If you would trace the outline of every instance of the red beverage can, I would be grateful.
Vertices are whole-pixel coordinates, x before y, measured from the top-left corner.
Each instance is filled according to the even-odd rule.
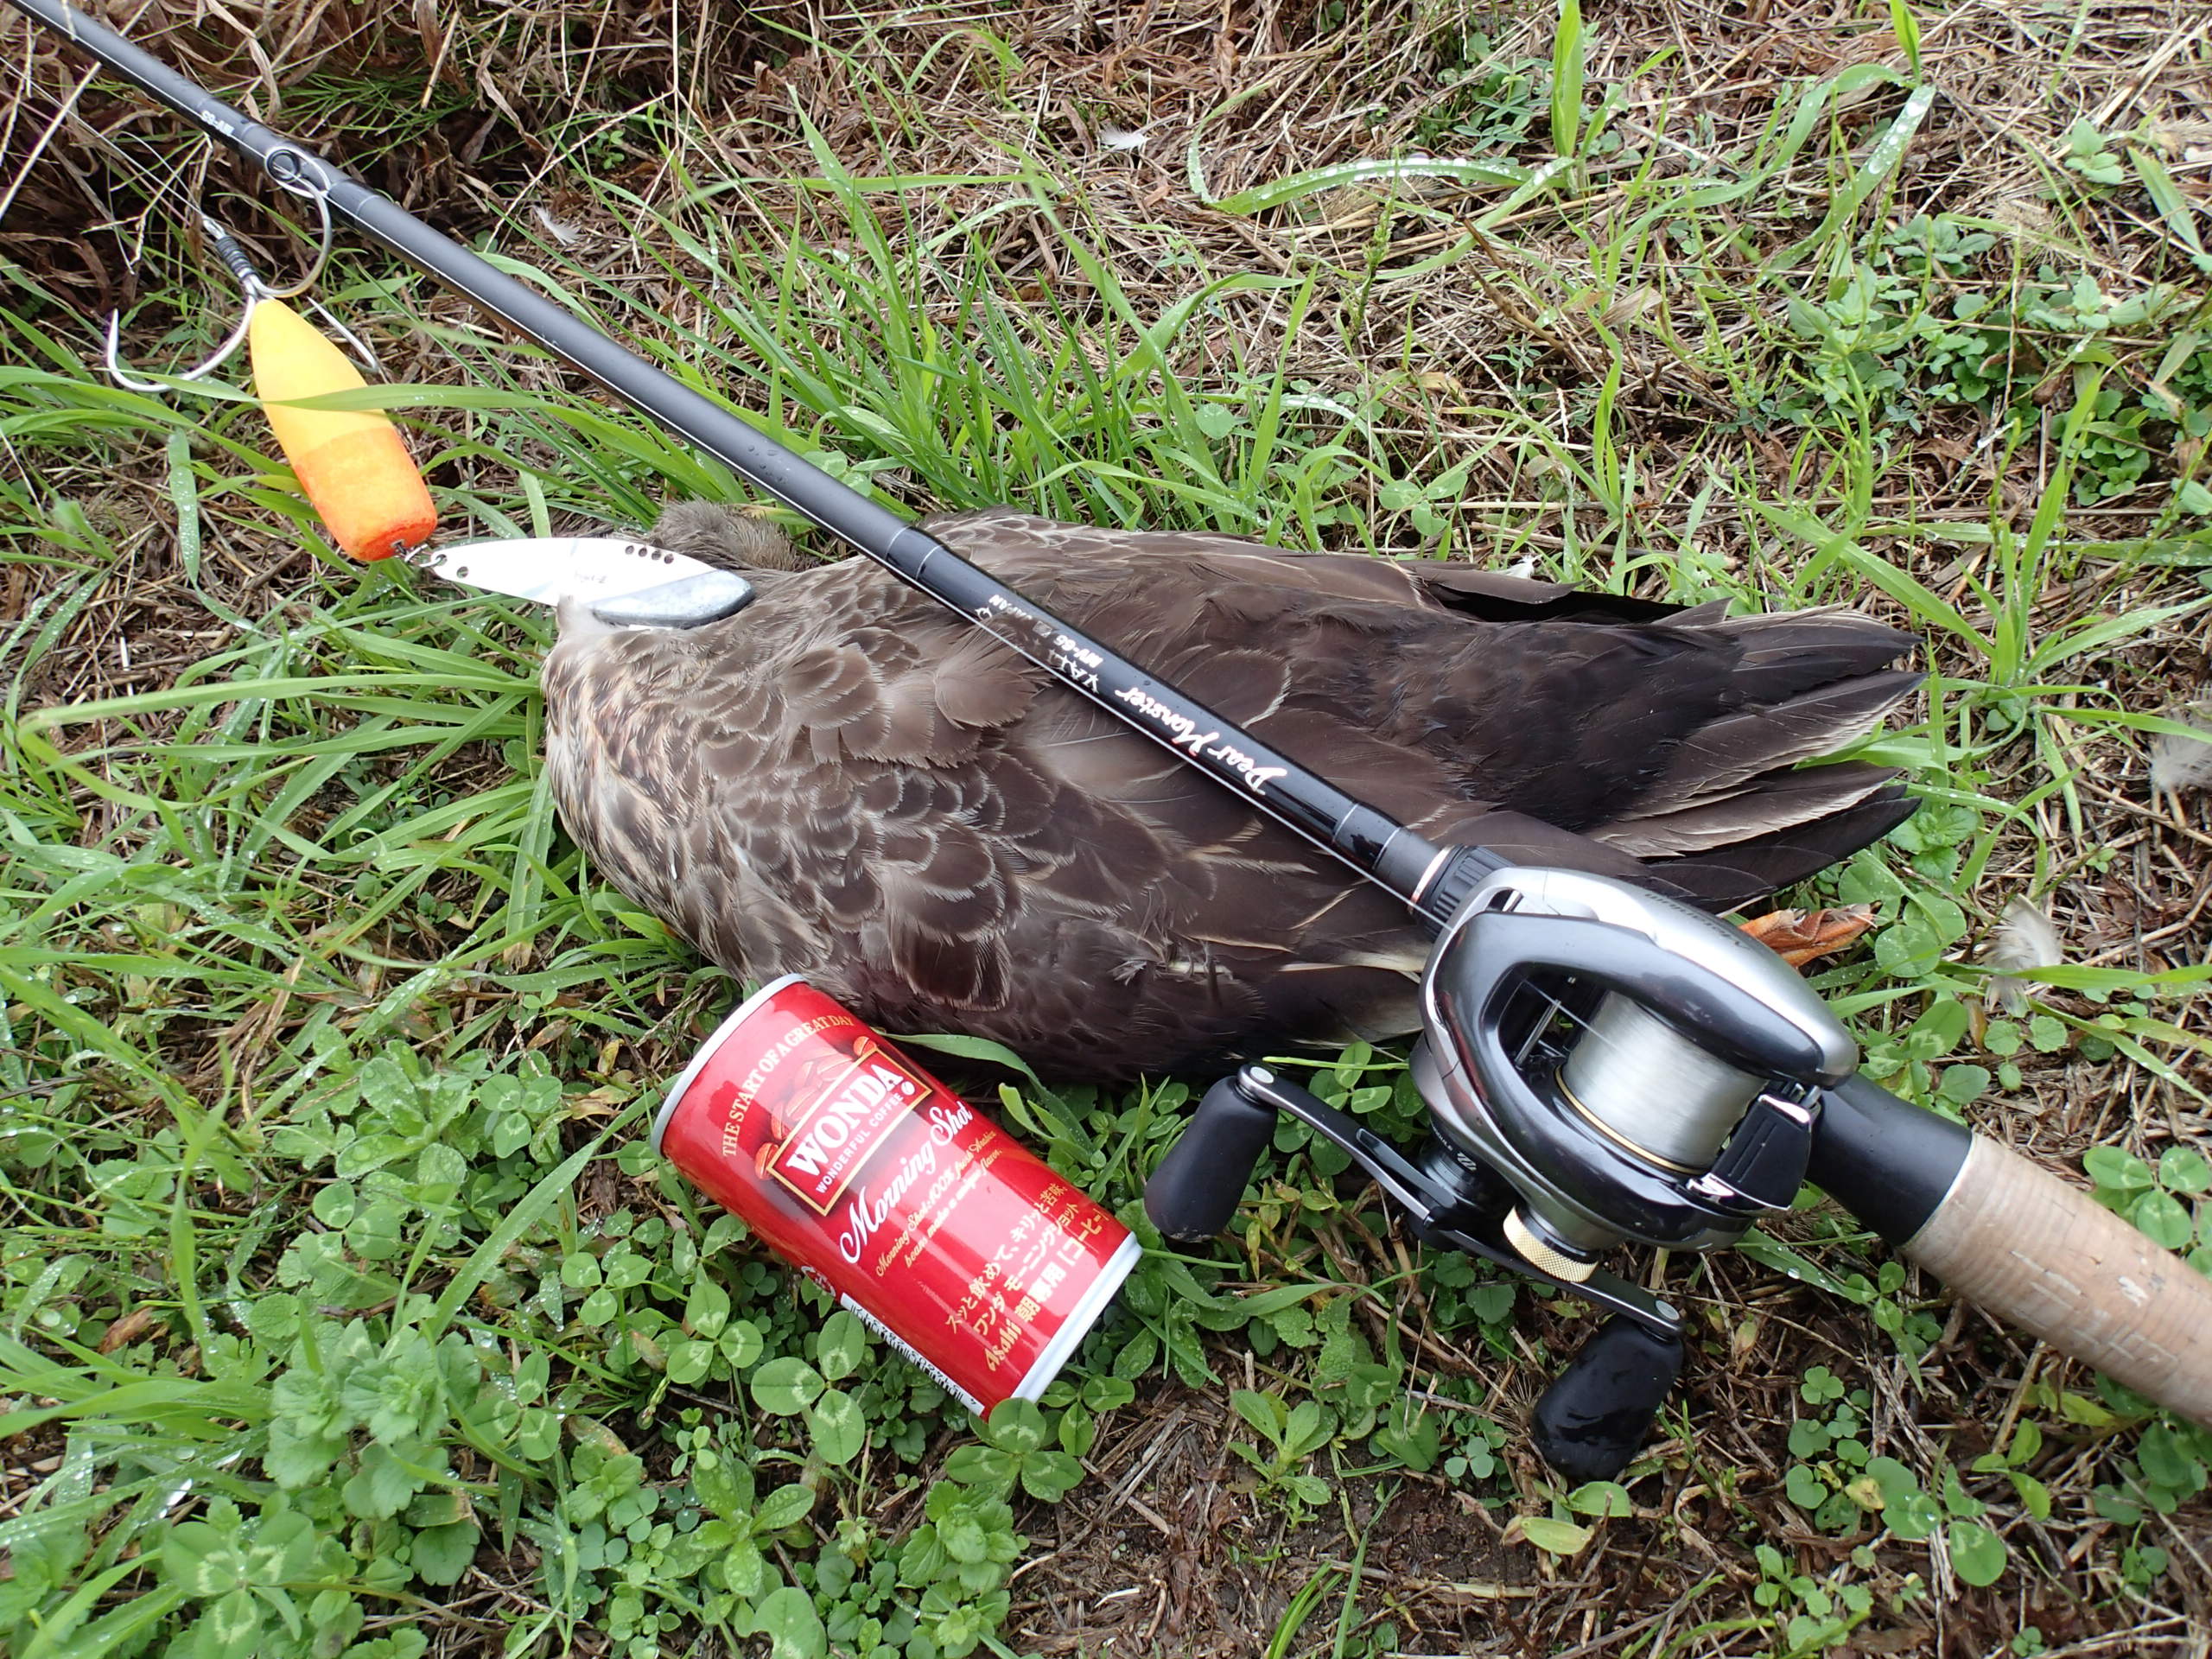
[[[1112,1299],[1141,1252],[1133,1235],[1109,1213],[834,1001],[791,975],[765,986],[725,1020],[671,1086],[654,1125],[652,1143],[708,1196],[746,1221],[775,1251],[820,1284],[973,1410],[984,1414],[1006,1398],[1038,1398]]]

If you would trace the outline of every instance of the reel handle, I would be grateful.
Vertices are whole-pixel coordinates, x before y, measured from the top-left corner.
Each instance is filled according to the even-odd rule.
[[[1686,1349],[1680,1334],[1661,1335],[1642,1322],[1617,1313],[1588,1338],[1573,1361],[1548,1388],[1530,1415],[1531,1439],[1546,1463],[1566,1479],[1578,1483],[1617,1478],[1649,1439],[1654,1418],[1679,1376]]]
[[[1198,1243],[1223,1232],[1233,1216],[1258,1160],[1272,1140],[1277,1120],[1276,1108],[1246,1093],[1235,1073],[1211,1087],[1178,1140],[1147,1183],[1143,1197],[1147,1213],[1165,1237],[1185,1243]]]

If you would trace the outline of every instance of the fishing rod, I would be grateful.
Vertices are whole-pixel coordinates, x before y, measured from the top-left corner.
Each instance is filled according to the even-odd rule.
[[[1602,1270],[1599,1258],[1624,1242],[1700,1251],[1734,1243],[1758,1217],[1786,1210],[1808,1178],[1955,1291],[2164,1404],[2212,1425],[2212,1282],[2082,1193],[2018,1155],[1859,1076],[1857,1045],[1800,977],[1743,932],[1689,906],[1602,875],[1517,865],[1482,846],[1440,846],[1351,796],[970,564],[939,541],[827,474],[311,152],[243,114],[61,0],[6,0],[261,168],[280,188],[378,239],[818,526],[960,615],[1404,902],[1437,939],[1421,987],[1423,1030],[1411,1066],[1432,1115],[1432,1139],[1411,1158],[1265,1065],[1249,1065],[1213,1086],[1147,1187],[1146,1205],[1165,1235],[1202,1239],[1224,1226],[1283,1113],[1340,1145],[1408,1214],[1417,1234],[1581,1295],[1612,1314],[1536,1408],[1537,1446],[1558,1469],[1585,1479],[1618,1473],[1641,1443],[1683,1358],[1681,1315],[1647,1290]]]

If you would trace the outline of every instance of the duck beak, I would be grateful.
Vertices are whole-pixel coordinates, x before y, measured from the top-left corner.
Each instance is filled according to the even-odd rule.
[[[685,628],[725,619],[750,603],[754,589],[744,578],[685,555],[638,541],[601,537],[540,537],[501,539],[423,549],[406,556],[410,563],[448,582],[549,606],[580,605],[606,626]]]

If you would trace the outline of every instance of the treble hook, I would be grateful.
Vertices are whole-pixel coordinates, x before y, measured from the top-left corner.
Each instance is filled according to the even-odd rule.
[[[204,212],[200,217],[202,228],[211,239],[214,250],[238,282],[245,302],[235,326],[212,355],[198,365],[172,376],[174,381],[190,382],[203,378],[222,366],[245,341],[254,308],[264,298],[272,296],[270,291],[231,232]],[[105,366],[111,378],[128,389],[142,392],[158,392],[169,389],[164,382],[141,378],[126,371],[120,360],[120,313],[110,312],[105,332]]]
[[[264,300],[286,300],[303,294],[320,276],[330,257],[334,229],[327,200],[319,191],[295,191],[315,200],[321,219],[319,248],[309,269],[298,282],[283,288],[271,287],[261,275],[234,236],[226,227],[203,211],[199,220],[214,251],[238,283],[244,303],[235,325],[213,354],[196,366],[154,381],[131,374],[120,361],[120,315],[111,311],[106,324],[104,359],[105,371],[118,384],[138,392],[156,393],[169,390],[176,384],[197,381],[220,369],[246,340],[254,309]],[[372,372],[381,369],[372,349],[317,301],[309,299],[307,303],[327,321]]]

